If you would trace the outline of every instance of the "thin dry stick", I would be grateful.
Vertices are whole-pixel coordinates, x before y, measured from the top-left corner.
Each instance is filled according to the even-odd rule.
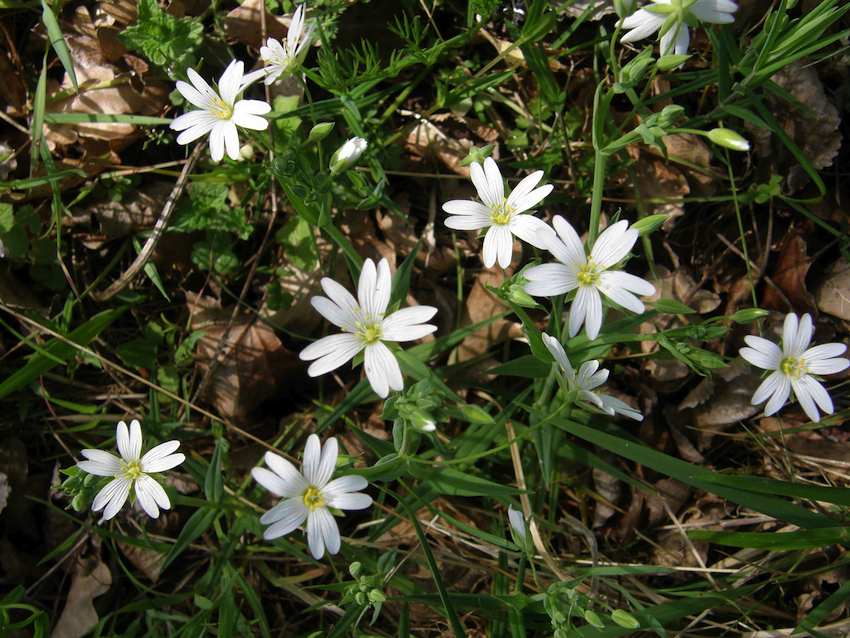
[[[517,486],[521,490],[520,497],[524,516],[528,522],[529,529],[535,548],[539,552],[547,566],[561,581],[568,580],[570,576],[561,570],[547,549],[541,537],[535,520],[531,514],[531,507],[521,462],[516,436],[511,421],[507,420],[505,425],[510,446],[512,460]]]
[[[206,145],[205,143],[199,143],[186,161],[175,185],[164,205],[153,231],[134,261],[126,271],[104,291],[91,293],[92,298],[98,301],[106,301],[124,289],[143,268],[151,256],[167,225],[177,202],[188,181],[188,177],[193,167]]]

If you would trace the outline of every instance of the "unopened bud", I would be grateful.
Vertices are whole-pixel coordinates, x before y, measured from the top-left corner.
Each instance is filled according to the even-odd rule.
[[[735,131],[725,128],[716,128],[708,131],[707,136],[711,141],[718,145],[737,151],[745,152],[750,150],[750,145],[748,141]]]
[[[368,142],[364,139],[360,137],[354,137],[349,139],[335,152],[331,158],[329,167],[332,175],[336,175],[346,170],[355,164],[367,148]]]
[[[312,143],[317,142],[325,138],[331,131],[334,127],[334,122],[323,122],[313,126],[308,135],[307,143]]]

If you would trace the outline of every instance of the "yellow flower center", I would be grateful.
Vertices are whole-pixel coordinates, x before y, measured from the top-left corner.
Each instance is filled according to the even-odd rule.
[[[382,334],[381,324],[377,322],[373,323],[362,323],[357,326],[358,332],[358,336],[367,344],[372,344],[380,341]]]
[[[145,473],[142,471],[141,462],[139,461],[132,461],[127,463],[123,464],[122,469],[124,476],[129,479],[135,480],[141,477]]]
[[[509,223],[514,213],[513,207],[509,206],[506,199],[503,199],[502,203],[491,206],[491,222],[496,225],[505,225]]]
[[[785,357],[780,364],[780,368],[783,374],[793,379],[798,379],[807,373],[805,361],[802,357]]]
[[[232,105],[228,104],[222,99],[217,96],[213,100],[212,104],[210,107],[210,112],[216,117],[222,120],[229,120],[232,118],[234,109]]]
[[[305,505],[309,511],[313,511],[326,505],[320,489],[312,485],[307,488],[302,497]]]
[[[589,261],[581,266],[577,274],[577,279],[580,286],[595,286],[599,281],[600,277],[599,272],[596,266],[593,262]]]

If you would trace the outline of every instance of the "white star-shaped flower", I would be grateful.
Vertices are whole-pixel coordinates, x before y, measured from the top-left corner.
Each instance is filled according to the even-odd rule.
[[[603,385],[609,376],[609,371],[605,369],[599,369],[600,361],[586,361],[580,367],[577,373],[572,366],[561,343],[555,338],[545,333],[541,333],[544,344],[555,359],[563,375],[564,380],[571,391],[577,392],[577,400],[586,404],[594,406],[610,416],[617,414],[639,421],[643,420],[642,414],[624,402],[612,396],[600,393],[595,390]]]
[[[360,274],[356,299],[341,285],[332,279],[323,277],[320,284],[328,297],[318,296],[311,298],[311,304],[320,314],[345,332],[320,338],[300,352],[300,359],[313,362],[308,369],[308,375],[315,377],[336,369],[363,351],[365,372],[373,390],[382,398],[387,398],[390,389],[399,391],[403,389],[403,378],[397,359],[385,343],[417,340],[435,331],[437,326],[425,323],[436,314],[437,308],[430,306],[414,306],[385,315],[391,294],[391,277],[388,261],[382,258],[377,267],[371,259],[366,259]]]
[[[752,405],[758,405],[768,400],[763,412],[767,416],[774,414],[784,406],[792,391],[803,410],[812,421],[818,422],[820,418],[818,407],[827,414],[832,414],[834,410],[832,401],[827,391],[813,375],[833,374],[844,370],[850,366],[850,360],[839,356],[845,352],[847,346],[842,343],[830,343],[809,347],[814,330],[810,314],[805,314],[799,319],[794,313],[788,313],[784,321],[781,348],[767,339],[750,335],[744,338],[748,346],[739,350],[740,356],[753,365],[772,372],[756,390],[752,398]]]
[[[630,228],[627,220],[620,221],[606,228],[597,239],[588,256],[576,230],[563,218],[557,215],[553,221],[557,236],[553,233],[547,237],[547,249],[561,263],[549,263],[533,267],[524,272],[527,283],[524,288],[527,293],[534,296],[555,296],[578,289],[570,311],[569,324],[569,335],[574,337],[585,323],[588,338],[595,339],[600,330],[602,322],[602,305],[600,292],[619,305],[638,314],[644,313],[645,306],[635,295],[651,295],[655,293],[655,287],[645,280],[622,271],[610,269],[625,258],[639,237],[639,232]]]
[[[331,480],[337,462],[338,446],[336,439],[332,437],[321,447],[318,435],[312,434],[308,438],[303,457],[302,472],[298,471],[292,463],[277,454],[266,452],[265,461],[270,469],[258,467],[252,469],[252,475],[257,482],[283,500],[260,517],[261,524],[269,526],[262,535],[267,541],[289,534],[305,522],[309,548],[313,557],[318,560],[324,555],[325,548],[332,555],[340,552],[341,538],[337,524],[329,508],[345,510],[361,510],[372,506],[372,497],[359,491],[369,486],[367,480],[360,475],[349,475]]]
[[[175,453],[180,444],[176,439],[156,446],[142,456],[142,435],[139,420],[132,420],[129,429],[124,421],[118,423],[116,437],[120,458],[108,452],[96,449],[84,449],[81,453],[87,460],[76,463],[80,469],[93,475],[115,477],[96,496],[92,504],[92,510],[96,512],[103,510],[103,521],[114,517],[126,501],[132,487],[140,507],[151,517],[158,518],[160,509],[167,510],[171,507],[167,494],[160,484],[149,474],[162,472],[174,468],[185,460],[183,453]]]
[[[738,8],[737,4],[731,0],[655,0],[623,20],[622,28],[629,31],[621,37],[621,42],[634,42],[650,36],[660,30],[662,34],[660,46],[661,55],[683,55],[687,53],[690,39],[689,26],[694,27],[700,23],[725,24],[734,22],[734,13]]]
[[[191,68],[186,71],[192,84],[177,80],[176,87],[184,98],[198,109],[186,113],[174,119],[169,128],[181,132],[177,139],[177,144],[187,144],[209,133],[211,158],[217,162],[223,158],[225,151],[232,160],[240,160],[240,145],[237,127],[254,130],[266,130],[269,121],[261,116],[271,112],[271,106],[262,100],[236,99],[247,86],[243,72],[244,64],[240,61],[233,60],[227,67],[218,82],[218,92],[213,88]]]
[[[471,178],[482,203],[469,200],[452,200],[443,204],[442,209],[451,216],[444,221],[447,227],[457,230],[475,230],[488,229],[485,235],[482,256],[483,264],[490,269],[497,261],[501,268],[507,268],[511,262],[514,236],[538,248],[545,248],[544,237],[552,233],[551,228],[541,220],[528,213],[553,190],[552,184],[535,188],[543,176],[543,171],[536,171],[521,180],[507,198],[504,193],[504,183],[499,169],[495,161],[489,157],[484,160],[483,168],[478,162],[472,163],[470,168]]]
[[[264,65],[265,77],[264,81],[266,85],[270,85],[282,75],[291,73],[300,64],[302,57],[310,43],[312,32],[312,25],[305,26],[304,10],[306,6],[302,4],[295,10],[290,23],[286,39],[282,42],[274,38],[268,38],[265,46],[260,48],[260,55]]]

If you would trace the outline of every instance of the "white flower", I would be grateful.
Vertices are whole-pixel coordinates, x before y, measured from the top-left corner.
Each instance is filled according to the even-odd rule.
[[[526,524],[522,512],[514,509],[512,505],[509,505],[508,514],[509,524],[519,538],[524,541],[527,536]]]
[[[497,261],[501,268],[507,268],[511,263],[514,235],[537,248],[546,248],[544,237],[552,234],[551,228],[540,219],[527,212],[543,200],[553,189],[552,184],[535,188],[543,176],[543,171],[536,171],[520,181],[507,198],[504,193],[504,183],[496,162],[489,157],[484,160],[483,168],[478,162],[473,162],[470,168],[471,178],[482,203],[469,200],[451,200],[442,205],[443,210],[450,215],[444,222],[447,227],[457,230],[473,230],[488,229],[485,235],[482,256],[483,264],[490,269]]]
[[[588,256],[578,235],[571,225],[559,215],[552,221],[560,239],[553,234],[549,236],[547,248],[560,263],[549,263],[530,268],[523,274],[528,281],[524,289],[528,294],[536,296],[555,296],[578,289],[570,311],[569,324],[569,335],[574,337],[585,323],[589,339],[595,339],[600,330],[602,322],[602,305],[600,292],[619,305],[638,314],[644,312],[644,305],[635,295],[653,295],[655,287],[644,279],[610,268],[625,258],[640,235],[636,230],[628,228],[629,224],[624,220],[609,226],[598,238]]]
[[[331,174],[335,175],[347,169],[355,163],[365,151],[368,146],[368,142],[364,138],[358,137],[352,137],[345,142],[338,150],[334,152],[329,163]]]
[[[599,369],[599,361],[587,361],[582,364],[576,374],[567,356],[561,343],[555,338],[542,332],[543,342],[556,361],[570,390],[577,392],[577,400],[594,406],[610,416],[619,414],[638,421],[644,420],[642,414],[624,402],[612,396],[594,391],[606,382],[610,372],[606,369]]]
[[[693,26],[701,22],[719,24],[726,24],[734,22],[733,14],[738,8],[737,4],[731,0],[655,0],[622,21],[622,28],[629,31],[621,37],[621,42],[634,42],[645,38],[660,30],[662,34],[660,46],[661,55],[683,55],[687,53],[690,39],[688,24]]]
[[[818,422],[820,417],[817,407],[827,414],[832,414],[834,410],[832,401],[827,391],[812,375],[832,374],[843,371],[850,366],[848,359],[838,356],[845,352],[846,346],[841,343],[828,343],[809,348],[814,329],[810,315],[805,313],[800,320],[794,313],[788,313],[784,322],[781,349],[771,341],[757,336],[744,337],[748,347],[740,349],[739,354],[754,366],[772,371],[756,390],[752,398],[752,405],[758,405],[768,400],[764,410],[765,416],[770,416],[782,408],[793,390],[795,397],[806,414],[812,421]]]
[[[340,284],[329,278],[322,278],[321,285],[328,297],[316,296],[311,299],[312,306],[330,322],[342,329],[343,333],[323,337],[305,348],[299,355],[302,360],[313,361],[307,370],[310,376],[315,377],[336,369],[364,350],[364,366],[367,377],[374,391],[382,398],[386,398],[390,390],[403,390],[402,374],[397,359],[383,342],[399,342],[419,339],[435,331],[437,326],[425,323],[435,315],[437,308],[430,306],[417,306],[402,309],[385,316],[391,293],[391,279],[388,261],[382,258],[377,268],[371,259],[366,259],[359,278],[357,300]]]
[[[335,469],[339,446],[335,438],[329,438],[322,447],[318,435],[312,434],[308,438],[303,457],[302,472],[298,471],[289,461],[271,452],[265,452],[265,462],[271,470],[258,467],[252,469],[252,475],[257,482],[283,500],[260,517],[262,525],[269,525],[262,536],[268,541],[289,534],[305,521],[310,553],[318,560],[323,556],[325,548],[332,555],[339,552],[341,541],[338,526],[328,507],[345,510],[359,510],[367,508],[372,504],[371,496],[358,492],[368,486],[367,480],[360,475],[348,475],[330,481]]]
[[[129,429],[124,421],[118,422],[116,440],[121,459],[108,452],[96,449],[84,449],[81,453],[87,460],[78,462],[77,466],[84,471],[99,476],[110,476],[115,477],[96,495],[91,508],[96,512],[103,510],[103,521],[114,517],[126,501],[132,487],[139,505],[151,518],[158,518],[160,509],[167,510],[171,507],[167,494],[159,483],[149,475],[174,468],[186,459],[182,453],[174,453],[181,444],[175,439],[156,446],[142,456],[142,435],[139,420],[132,420]]]
[[[178,117],[171,123],[170,128],[182,132],[177,138],[178,144],[187,144],[209,133],[210,137],[210,153],[213,160],[217,162],[223,158],[225,150],[232,160],[240,160],[240,147],[237,127],[255,130],[265,130],[269,121],[260,116],[269,113],[272,108],[266,102],[258,100],[237,100],[237,96],[247,87],[243,77],[243,62],[234,60],[225,70],[218,83],[218,91],[215,90],[191,68],[186,71],[192,84],[180,81],[176,83],[177,89],[185,99],[197,108]]]
[[[304,11],[305,5],[301,4],[295,11],[291,19],[285,42],[281,42],[273,38],[268,38],[265,46],[260,48],[260,56],[264,64],[265,84],[269,85],[283,75],[291,73],[301,61],[302,57],[310,43],[312,32],[312,25],[305,26]]]

